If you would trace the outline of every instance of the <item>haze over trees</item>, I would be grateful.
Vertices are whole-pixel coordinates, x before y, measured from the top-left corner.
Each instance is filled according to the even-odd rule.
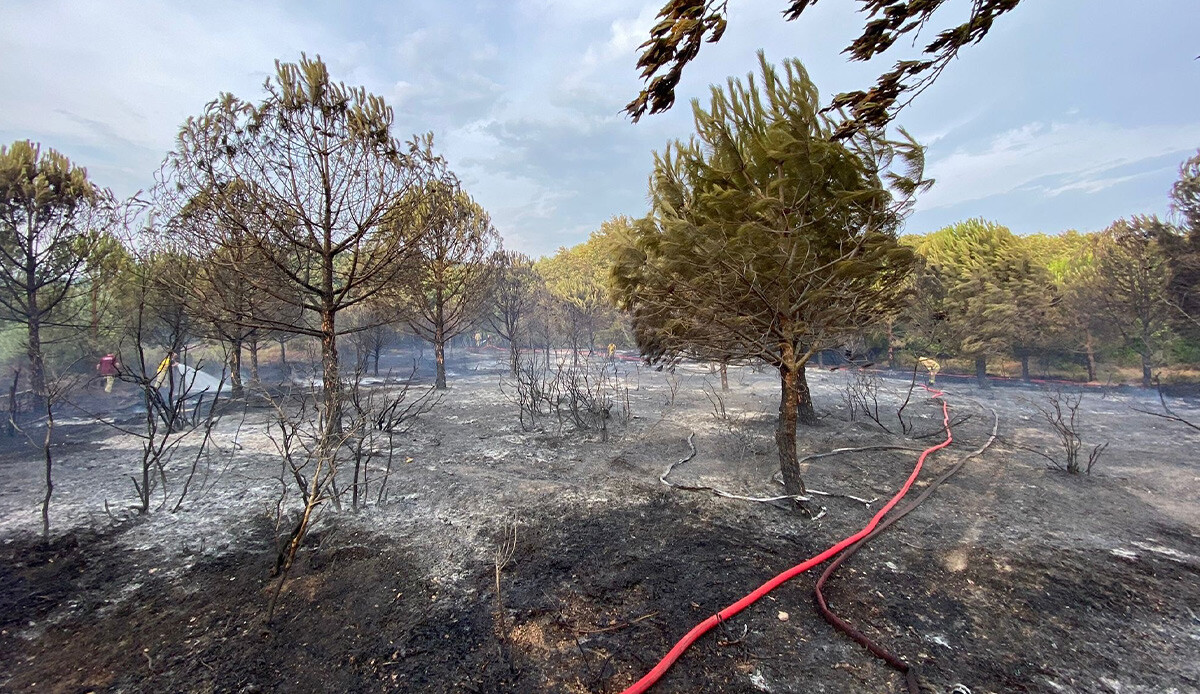
[[[487,306],[495,275],[493,255],[500,249],[500,239],[486,211],[458,186],[447,181],[435,180],[400,197],[389,221],[390,231],[412,249],[405,271],[413,273],[408,285],[396,281],[391,298],[401,306],[400,310],[412,332],[432,343],[435,351],[437,389],[446,389],[445,346],[449,340],[462,333],[479,321]]]
[[[585,242],[569,248],[560,248],[554,255],[538,260],[534,267],[542,277],[549,294],[547,303],[552,312],[552,320],[556,319],[568,339],[575,361],[583,348],[590,352],[609,340],[625,342],[622,321],[615,308],[608,284],[608,269],[614,255],[614,243],[626,233],[633,221],[626,217],[617,216],[603,222],[598,230],[592,233]]]
[[[340,409],[369,367],[377,374],[390,349],[418,338],[433,345],[435,387],[446,387],[446,352],[465,335],[504,345],[511,372],[519,369],[523,350],[538,350],[546,368],[580,365],[582,354],[636,345],[645,360],[667,366],[681,359],[770,365],[780,376],[779,418],[775,434],[787,494],[804,495],[795,452],[797,425],[817,421],[818,409],[807,388],[807,362],[824,353],[907,368],[920,356],[935,357],[951,372],[973,372],[981,385],[998,376],[1119,380],[1135,365],[1142,386],[1187,376],[1199,361],[1200,153],[1184,162],[1171,193],[1170,219],[1134,215],[1093,233],[1014,235],[998,221],[969,219],[929,233],[898,236],[914,198],[924,189],[922,149],[905,135],[892,139],[870,124],[895,112],[835,114],[825,106],[799,62],[761,66],[761,74],[715,87],[708,103],[694,105],[695,137],[656,154],[646,217],[612,216],[584,241],[535,260],[505,249],[487,211],[466,193],[425,136],[396,140],[392,112],[379,97],[332,80],[323,61],[304,57],[296,64],[280,62],[257,103],[224,94],[184,124],[152,197],[118,206],[73,163],[28,141],[0,150],[1,318],[21,330],[21,355],[35,400],[51,395],[46,373],[88,372],[102,353],[121,351],[125,380],[146,387],[165,353],[217,355],[234,399],[260,395],[260,347],[271,344],[269,360],[286,367],[286,344],[303,356],[319,351],[320,407],[312,412],[332,450],[370,419],[362,392],[353,393],[354,413],[344,418]],[[355,354],[354,379],[346,376],[338,347],[349,337]],[[15,380],[8,396],[15,423],[21,400]],[[875,27],[893,37],[904,28]]]
[[[684,354],[727,361],[761,360],[780,371],[781,393],[776,438],[786,493],[797,497],[806,494],[796,455],[796,423],[816,421],[804,374],[805,363],[819,350],[867,329],[902,306],[901,284],[913,264],[913,252],[897,243],[897,231],[916,194],[922,187],[922,149],[910,140],[892,141],[873,131],[834,140],[843,121],[821,112],[818,93],[799,61],[787,61],[779,71],[760,55],[761,78],[731,79],[724,88],[713,87],[710,105],[693,104],[696,137],[688,142],[674,142],[657,155],[651,183],[651,211],[620,244],[611,278],[619,305],[630,313],[641,353],[656,361]]]
[[[523,254],[513,251],[500,251],[494,258],[496,270],[493,304],[487,318],[489,327],[508,343],[510,372],[515,375],[520,365],[520,350],[522,343],[528,343],[532,340],[531,314],[536,308],[540,289],[544,289],[544,282],[535,271],[532,260]]]
[[[798,658],[759,656],[805,627],[783,591],[775,608],[743,611],[786,581],[831,559],[813,590],[822,616],[903,674],[868,672],[861,652],[815,678],[829,691],[917,691],[1043,689],[1099,680],[1113,690],[1162,691],[1200,676],[1186,638],[1194,631],[1196,521],[1179,502],[1200,489],[1186,442],[1148,422],[1200,429],[1194,396],[1200,368],[1200,152],[1182,163],[1164,219],[1132,210],[1104,228],[1018,236],[1001,219],[965,218],[938,229],[905,227],[927,189],[924,147],[890,122],[966,48],[1022,0],[860,0],[864,26],[845,52],[856,62],[910,50],[867,89],[823,98],[800,60],[766,61],[692,102],[693,132],[655,151],[644,206],[628,217],[543,186],[531,168],[577,160],[612,124],[581,112],[628,28],[618,24],[558,86],[573,93],[541,114],[493,96],[489,74],[453,60],[489,61],[512,44],[433,55],[420,29],[404,39],[411,78],[385,87],[406,114],[436,105],[472,180],[503,157],[504,173],[478,187],[537,202],[491,214],[423,134],[411,137],[382,97],[335,80],[320,57],[278,62],[254,100],[223,93],[183,124],[149,195],[118,203],[71,160],[27,141],[0,150],[0,366],[9,367],[8,437],[0,448],[0,614],[3,687],[189,691],[398,690],[445,685],[474,691],[646,691],[689,645],[737,617],[758,622],[682,665],[665,690],[786,690],[812,683],[821,658],[849,652],[818,633]],[[638,61],[647,87],[626,109],[633,119],[671,107],[684,68],[726,29],[727,0],[666,0]],[[956,643],[884,623],[855,628],[833,613],[861,580],[821,590],[841,563],[863,547],[890,555],[877,575],[897,590],[851,615],[887,620],[897,600]],[[593,216],[588,237],[536,259],[505,247],[500,231],[534,239],[556,205]],[[33,514],[27,479],[44,469],[41,547],[20,537]],[[67,530],[50,537],[51,495],[70,501]],[[759,585],[749,595],[708,617],[701,602]],[[463,132],[453,120],[481,103],[492,115]],[[787,22],[808,15],[816,0],[781,0]],[[445,84],[477,93],[433,94],[446,67],[467,71]],[[676,632],[683,638],[639,681],[647,661]],[[1101,479],[1085,477],[1108,448],[1116,442]],[[995,199],[985,185],[954,203]],[[897,542],[865,544],[892,525]],[[941,9],[965,10],[947,27]],[[496,229],[507,218],[530,227]]]
[[[160,188],[163,205],[181,214],[185,205],[198,196],[210,195],[219,225],[180,227],[191,249],[206,256],[235,249],[223,258],[252,288],[301,311],[300,320],[268,320],[264,326],[321,339],[325,423],[333,431],[340,427],[340,382],[337,338],[346,331],[338,327],[337,315],[400,280],[414,243],[423,235],[412,228],[396,234],[384,226],[398,199],[444,175],[440,160],[431,151],[431,136],[420,136],[403,143],[392,136],[393,112],[379,97],[332,80],[322,60],[302,57],[299,63],[276,62],[276,73],[264,86],[267,95],[256,104],[225,93],[184,124],[165,168],[166,177]]]
[[[74,294],[80,290],[91,252],[99,238],[92,233],[108,201],[108,195],[89,180],[86,170],[76,165],[55,150],[42,151],[41,146],[27,141],[18,141],[9,146],[0,146],[0,304],[7,319],[24,326],[30,381],[35,398],[41,403],[47,398],[46,361],[43,346],[46,330],[65,325],[75,318]]]

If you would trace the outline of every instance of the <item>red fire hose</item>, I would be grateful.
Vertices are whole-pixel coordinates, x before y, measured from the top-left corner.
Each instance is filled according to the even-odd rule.
[[[686,650],[700,637],[722,622],[736,615],[788,580],[822,563],[869,534],[889,511],[904,497],[918,476],[928,455],[951,444],[953,439],[950,429],[948,406],[943,398],[941,402],[946,437],[944,441],[926,449],[921,453],[911,473],[900,489],[872,518],[864,528],[805,561],[779,574],[749,594],[698,624],[683,637],[649,673],[621,693],[624,694],[640,694],[645,692],[657,682]],[[944,392],[926,387],[934,398],[941,398]]]

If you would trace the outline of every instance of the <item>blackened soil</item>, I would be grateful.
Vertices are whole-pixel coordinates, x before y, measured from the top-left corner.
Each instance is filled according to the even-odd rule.
[[[0,562],[0,686],[9,691],[260,692],[618,692],[642,675],[690,628],[770,577],[824,548],[828,527],[767,522],[764,512],[657,491],[642,503],[598,509],[549,509],[518,526],[516,552],[501,572],[499,601],[491,558],[476,559],[466,577],[451,583],[427,574],[420,554],[399,541],[359,532],[313,534],[285,587],[271,625],[264,618],[273,587],[271,528],[261,527],[247,543],[265,550],[201,558],[181,575],[155,569],[153,559],[114,551],[111,536],[77,536],[43,549],[35,542],[5,544]],[[1147,555],[1133,562],[1100,550],[974,550],[960,568],[919,543],[916,524],[871,544],[836,575],[826,593],[836,610],[919,667],[939,687],[966,681],[977,692],[1111,691],[1095,672],[1114,673],[1133,691],[1196,691],[1197,625],[1187,606],[1200,605],[1200,566]],[[657,687],[655,692],[904,692],[900,677],[821,621],[811,606],[812,576],[802,576],[700,640]],[[1178,536],[1173,542],[1195,551],[1196,538]]]

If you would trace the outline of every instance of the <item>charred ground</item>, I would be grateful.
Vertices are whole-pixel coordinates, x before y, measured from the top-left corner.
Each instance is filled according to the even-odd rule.
[[[502,364],[489,355],[460,354],[449,394],[405,442],[405,459],[383,503],[358,512],[325,513],[303,548],[271,623],[266,622],[276,538],[271,516],[279,467],[260,431],[264,410],[221,423],[226,445],[241,426],[235,454],[215,462],[201,493],[177,513],[104,514],[133,493],[124,472],[132,452],[119,433],[80,422],[62,452],[60,492],[52,509],[60,530],[47,547],[36,536],[37,460],[16,446],[0,457],[2,529],[0,556],[0,686],[9,691],[228,691],[617,692],[642,675],[688,628],[769,578],[862,526],[877,507],[838,497],[822,498],[829,515],[812,523],[785,509],[666,489],[656,479],[667,464],[686,456],[689,431],[699,453],[672,477],[750,494],[772,493],[774,385],[769,375],[736,370],[728,397],[729,419],[716,419],[699,387],[708,376],[706,367],[681,367],[673,404],[667,375],[628,367],[634,419],[602,443],[595,434],[523,431],[497,385]],[[1200,692],[1200,623],[1190,607],[1200,603],[1200,478],[1190,453],[1196,439],[1184,429],[1129,409],[1155,403],[1151,393],[1088,393],[1085,425],[1088,436],[1113,444],[1092,477],[1072,477],[1051,469],[1021,447],[1053,448],[1028,402],[1042,396],[1035,387],[980,389],[955,383],[946,389],[953,412],[972,417],[955,427],[955,445],[929,462],[935,473],[984,441],[997,411],[1002,439],[938,490],[932,499],[849,561],[831,581],[826,595],[842,615],[920,667],[927,679],[943,687],[962,682],[974,692]],[[663,692],[902,692],[900,678],[823,622],[812,607],[812,577],[805,574],[700,641],[658,686]],[[875,451],[812,460],[805,477],[816,489],[884,499],[912,469],[909,452]],[[869,423],[848,421],[839,400],[845,373],[812,372],[821,425],[801,432],[807,452],[907,441]],[[517,542],[495,592],[494,554],[513,527]],[[936,428],[938,411],[922,397],[918,434]],[[885,378],[889,399],[908,384]]]

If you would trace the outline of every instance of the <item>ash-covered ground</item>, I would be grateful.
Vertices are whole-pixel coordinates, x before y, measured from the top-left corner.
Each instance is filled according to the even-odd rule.
[[[916,453],[878,450],[817,458],[805,463],[805,478],[828,513],[812,522],[784,504],[755,503],[666,487],[658,479],[668,465],[687,456],[692,432],[697,455],[673,470],[670,480],[747,496],[779,496],[774,430],[779,388],[775,374],[731,367],[727,394],[707,365],[681,364],[673,375],[618,359],[617,372],[632,418],[613,416],[606,437],[543,417],[532,428],[519,423],[501,351],[452,352],[449,388],[435,407],[393,442],[388,483],[380,493],[386,456],[376,456],[364,508],[324,504],[268,623],[277,543],[300,499],[272,440],[273,409],[262,397],[225,408],[187,495],[173,512],[195,451],[184,443],[147,515],[132,511],[142,443],[118,428],[137,426],[136,398],[128,392],[85,394],[57,430],[51,542],[40,540],[41,453],[15,437],[0,452],[0,687],[7,691],[250,692],[260,691],[618,692],[645,673],[691,626],[788,568],[862,527],[911,472]],[[1200,432],[1136,410],[1162,411],[1157,393],[1132,389],[1086,389],[1078,417],[1084,444],[1110,442],[1091,476],[1067,476],[1034,451],[1058,456],[1055,439],[1034,406],[1047,403],[1047,386],[1002,383],[986,390],[944,375],[940,380],[954,419],[954,444],[932,456],[914,491],[987,439],[997,416],[999,439],[919,508],[844,564],[825,591],[836,611],[918,667],[923,677],[944,690],[959,683],[973,692],[1195,692],[1200,683],[1200,473],[1194,453]],[[812,607],[813,576],[806,573],[701,640],[653,691],[666,692],[902,692],[902,677],[826,624]],[[909,388],[909,374],[879,372],[879,424],[849,410],[844,394],[856,373],[809,368],[820,425],[800,428],[801,454],[872,445],[928,446],[940,440],[941,407],[919,386],[906,409],[907,435],[894,414]],[[1167,398],[1175,414],[1200,422],[1195,401]],[[393,354],[384,363],[405,376],[411,355]],[[512,553],[496,576],[497,557],[515,536]],[[381,378],[371,388],[396,389],[395,379]],[[415,389],[433,380],[421,371]]]

